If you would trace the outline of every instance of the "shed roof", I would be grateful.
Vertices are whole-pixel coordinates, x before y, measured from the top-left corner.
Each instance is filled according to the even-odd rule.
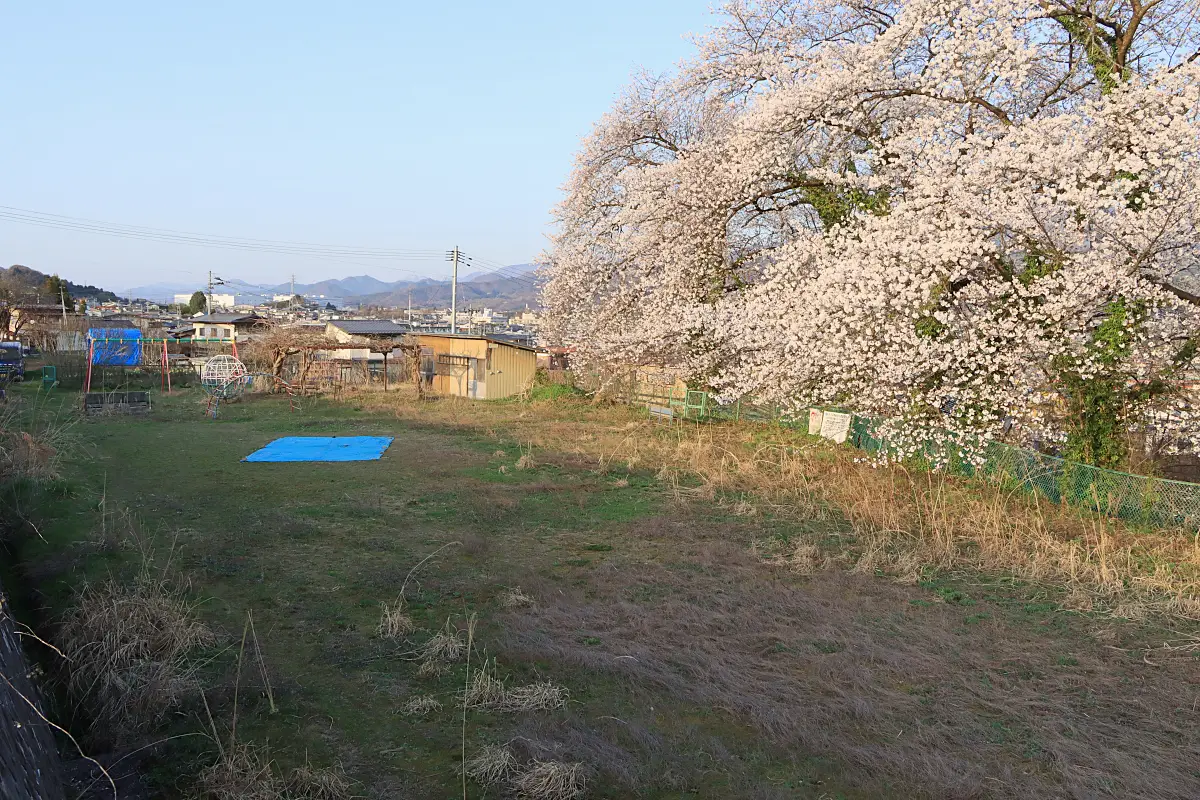
[[[429,337],[446,338],[483,341],[514,347],[520,349],[536,352],[536,348],[531,345],[516,341],[507,339],[497,335],[490,335],[438,333],[421,333],[421,337]]]
[[[190,322],[199,323],[235,324],[240,322],[251,321],[255,321],[263,319],[256,314],[234,313],[214,313],[190,318]]]
[[[400,324],[390,320],[329,320],[328,324],[350,335],[400,335],[410,333],[410,328],[406,325]]]

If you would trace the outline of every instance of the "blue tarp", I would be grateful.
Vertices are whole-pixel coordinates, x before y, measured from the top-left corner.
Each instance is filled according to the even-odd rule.
[[[90,328],[87,334],[88,340],[94,343],[92,355],[92,364],[100,366],[138,366],[141,360],[142,333],[140,329]]]
[[[273,441],[261,449],[247,456],[243,461],[252,462],[338,462],[378,460],[393,441],[393,437],[373,436],[348,436],[344,437],[284,437]]]

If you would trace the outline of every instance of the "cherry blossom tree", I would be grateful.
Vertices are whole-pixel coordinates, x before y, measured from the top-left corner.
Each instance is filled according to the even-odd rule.
[[[1200,266],[1200,0],[914,0],[870,5],[846,0],[736,0],[725,5],[720,23],[697,41],[697,56],[671,77],[640,76],[584,143],[557,212],[558,231],[546,259],[548,336],[573,345],[584,364],[659,363],[678,367],[725,398],[752,397],[798,411],[810,403],[836,403],[891,419],[889,437],[901,455],[913,452],[936,430],[965,443],[995,438],[1061,440],[1071,458],[1110,466],[1123,462],[1128,431],[1169,432],[1173,440],[1196,436],[1200,423],[1177,391],[1179,376],[1196,365],[1200,299],[1181,289],[1178,276]]]

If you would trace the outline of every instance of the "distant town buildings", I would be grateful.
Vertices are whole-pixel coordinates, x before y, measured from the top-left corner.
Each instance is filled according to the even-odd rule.
[[[221,310],[230,310],[234,308],[236,300],[235,296],[231,294],[218,294],[214,293],[211,297],[212,311]],[[179,305],[186,305],[190,303],[192,295],[190,294],[175,294],[173,297],[173,303]]]

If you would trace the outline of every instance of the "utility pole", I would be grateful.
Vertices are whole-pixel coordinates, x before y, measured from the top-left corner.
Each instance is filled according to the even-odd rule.
[[[295,284],[295,277],[294,272],[291,276],[291,292],[289,296],[289,311],[294,313]]]
[[[67,317],[66,313],[65,296],[65,291],[64,284],[60,281],[59,285],[60,289],[60,301],[62,309],[62,313],[64,322],[66,321]]]
[[[226,285],[221,278],[214,276],[211,270],[208,273],[206,315],[212,315],[212,306],[213,290],[214,286]]]
[[[412,325],[412,291],[410,288],[408,291],[408,307],[407,318],[410,329]]]
[[[447,253],[447,259],[453,262],[452,276],[451,299],[451,334],[457,333],[457,294],[458,268],[460,257],[460,251],[456,245],[453,250]]]

